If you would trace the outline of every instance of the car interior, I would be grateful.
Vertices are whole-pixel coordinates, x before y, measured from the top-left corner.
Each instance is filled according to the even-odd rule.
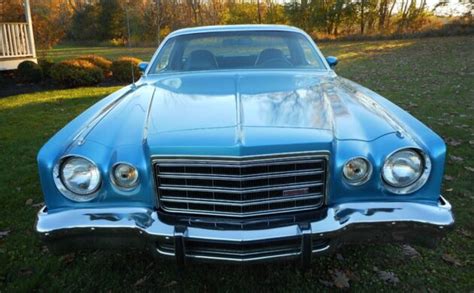
[[[182,68],[187,71],[221,69],[236,68],[249,68],[253,67],[258,68],[286,68],[293,67],[293,63],[291,62],[289,57],[285,56],[282,50],[274,48],[268,48],[261,51],[258,55],[240,56],[216,56],[208,50],[201,49],[192,51],[188,58],[184,58]]]
[[[307,40],[302,40],[297,37],[273,36],[232,36],[212,37],[187,36],[183,39],[175,40],[169,47],[169,53],[160,60],[156,71],[200,71],[224,69],[231,69],[300,68],[324,68],[318,57],[316,57]]]

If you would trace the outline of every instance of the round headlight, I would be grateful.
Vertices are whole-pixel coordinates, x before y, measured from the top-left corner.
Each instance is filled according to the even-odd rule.
[[[84,158],[78,157],[69,157],[61,165],[59,174],[61,181],[68,190],[74,194],[64,194],[69,198],[76,201],[87,201],[92,199],[96,196],[92,194],[100,187],[101,179],[100,173],[96,165],[92,162]]]
[[[343,168],[343,174],[346,180],[350,184],[355,185],[359,185],[367,182],[370,176],[372,169],[370,163],[366,159],[362,158],[355,158],[348,160],[345,164]]]
[[[401,188],[409,186],[415,183],[422,175],[424,171],[424,159],[419,152],[411,149],[406,149],[397,152],[388,157],[385,161],[382,171],[382,175],[385,182],[390,185],[394,187]]]
[[[116,165],[115,165],[113,169],[113,182],[120,187],[129,189],[135,187],[138,183],[138,173],[137,169],[133,166],[129,164],[125,163],[120,163]]]

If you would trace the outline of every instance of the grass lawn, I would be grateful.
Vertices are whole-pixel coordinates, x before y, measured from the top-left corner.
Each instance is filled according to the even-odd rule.
[[[303,274],[293,263],[283,263],[248,266],[232,266],[200,264],[190,265],[182,275],[178,274],[172,262],[152,259],[146,255],[134,252],[113,253],[109,252],[79,253],[59,257],[51,255],[36,238],[33,229],[36,213],[43,200],[39,185],[35,158],[38,150],[45,141],[66,123],[93,103],[118,88],[85,88],[53,91],[7,97],[0,100],[0,158],[3,170],[0,174],[0,199],[2,213],[0,220],[0,292],[15,290],[27,291],[34,290],[79,290],[128,291],[132,290],[163,291],[271,291],[310,291],[323,290],[335,284],[342,285],[347,281],[353,290],[455,291],[466,292],[474,289],[474,162],[474,37],[451,37],[430,39],[366,42],[323,43],[321,47],[325,54],[339,56],[341,61],[337,69],[338,73],[377,91],[402,106],[445,138],[449,146],[443,193],[453,205],[457,222],[456,229],[434,250],[414,246],[415,251],[406,246],[394,245],[379,246],[375,245],[345,247],[337,255],[321,257],[313,262],[312,269]],[[56,59],[87,53],[84,48],[62,48],[52,51]],[[91,51],[111,57],[121,54],[115,48]],[[141,48],[138,52],[144,59],[154,51]]]
[[[119,57],[124,56],[131,56],[142,59],[144,61],[149,61],[154,52],[155,52],[156,48],[134,48],[130,49],[125,47],[98,47],[86,46],[82,47],[66,45],[59,45],[51,50],[43,51],[39,51],[39,56],[45,56],[50,59],[56,62],[66,59],[71,59],[80,56],[80,55],[93,54],[99,55],[113,60]]]

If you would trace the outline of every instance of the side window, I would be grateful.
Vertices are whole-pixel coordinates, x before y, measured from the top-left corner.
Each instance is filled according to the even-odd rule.
[[[302,38],[298,38],[299,45],[300,45],[302,50],[303,50],[304,57],[307,63],[307,65],[322,67],[323,68],[321,61],[317,56],[314,51],[314,49],[307,40]]]
[[[155,69],[155,72],[159,72],[166,69],[168,67],[170,59],[171,59],[171,53],[173,50],[175,44],[175,40],[174,39],[169,41],[170,43],[165,45],[160,53],[160,55],[158,58],[159,61]]]

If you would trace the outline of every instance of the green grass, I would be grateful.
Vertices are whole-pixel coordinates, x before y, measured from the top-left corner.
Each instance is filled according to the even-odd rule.
[[[132,290],[175,291],[181,290],[198,291],[288,291],[313,291],[327,289],[325,281],[332,281],[336,272],[342,272],[348,277],[351,288],[357,290],[473,291],[474,287],[474,195],[473,190],[474,146],[474,88],[474,37],[452,37],[415,40],[368,42],[326,43],[321,46],[325,53],[340,56],[341,61],[337,71],[341,74],[379,92],[409,111],[450,142],[448,154],[463,158],[461,162],[447,160],[446,171],[448,178],[443,185],[443,193],[453,204],[457,222],[456,229],[434,250],[414,246],[421,256],[412,259],[406,256],[399,245],[372,245],[345,247],[339,252],[341,256],[326,256],[315,260],[310,271],[303,273],[292,263],[285,263],[245,266],[193,264],[180,276],[171,261],[153,260],[144,254],[133,252],[112,253],[106,252],[81,253],[60,257],[50,255],[34,235],[33,228],[37,206],[43,200],[39,185],[35,157],[40,146],[62,126],[90,105],[117,88],[86,88],[54,91],[8,97],[0,100],[0,159],[2,170],[0,177],[0,192],[1,204],[0,231],[11,231],[0,242],[0,291],[21,290],[79,290],[128,291]],[[401,280],[395,285],[381,280],[377,270],[392,272]],[[68,56],[87,53],[82,49],[69,48]]]
[[[77,57],[81,55],[94,54],[102,56],[113,60],[119,57],[124,56],[131,56],[142,59],[144,61],[149,61],[156,49],[157,48],[134,48],[130,49],[125,47],[102,47],[82,46],[82,47],[66,45],[59,45],[51,50],[43,51],[39,51],[39,56],[43,58],[43,56],[56,62],[67,59],[72,59]]]

